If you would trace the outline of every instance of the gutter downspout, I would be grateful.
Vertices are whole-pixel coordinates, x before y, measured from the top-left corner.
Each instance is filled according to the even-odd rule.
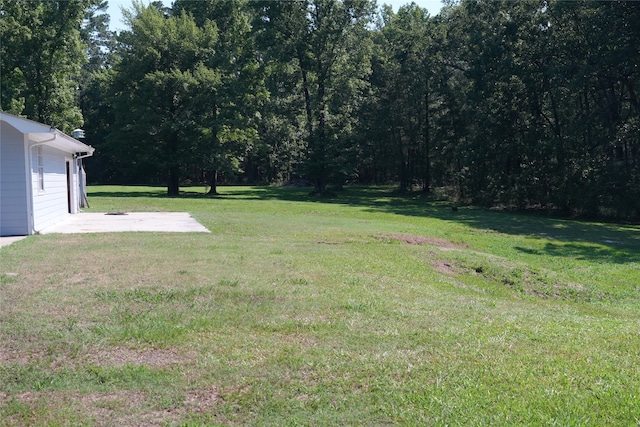
[[[94,154],[90,154],[78,155],[78,153],[76,153],[75,159],[79,160],[82,159],[89,157],[90,157]]]
[[[39,146],[44,145],[57,139],[58,134],[56,130],[54,128],[53,131],[53,136],[52,138],[29,145],[29,149]]]
[[[78,171],[79,178],[80,202],[80,208],[90,207],[88,200],[86,188],[86,173],[84,170],[82,159],[92,156],[93,152],[90,153],[86,152],[83,156],[77,153],[74,157],[77,161],[76,167]]]
[[[34,234],[33,201],[33,184],[32,161],[31,149],[29,145],[28,135],[22,133],[23,140],[24,162],[25,186],[25,190],[27,198],[26,201],[26,222],[27,220],[26,229],[26,234],[30,235]]]

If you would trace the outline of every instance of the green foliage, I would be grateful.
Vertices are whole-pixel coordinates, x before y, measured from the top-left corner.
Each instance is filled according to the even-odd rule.
[[[299,91],[297,111],[293,110],[288,113],[293,116],[299,114],[304,118],[304,123],[298,130],[304,133],[306,151],[302,171],[314,184],[316,192],[323,193],[331,182],[340,185],[351,176],[355,161],[347,154],[354,149],[356,139],[354,125],[357,121],[358,108],[369,71],[369,36],[366,28],[373,18],[373,3],[369,1],[307,0],[287,2],[255,2],[257,32],[261,47],[274,62],[288,64],[296,70],[297,83],[293,90]],[[271,68],[278,71],[290,71],[286,68]]]
[[[242,14],[240,2],[177,2],[168,16],[152,6],[146,8],[138,4],[128,17],[132,30],[120,34],[120,61],[117,65],[114,86],[115,131],[111,135],[111,145],[121,153],[117,157],[129,156],[133,158],[134,176],[167,180],[169,194],[177,194],[180,181],[186,178],[201,180],[204,172],[210,172],[214,178],[220,170],[229,174],[239,171],[239,166],[249,144],[255,137],[254,125],[250,120],[252,99],[260,95],[254,90],[260,83],[256,78],[249,44],[245,43],[248,25]],[[215,178],[210,191],[215,192]]]
[[[431,142],[430,132],[431,124],[430,111],[434,96],[432,92],[435,59],[432,39],[433,25],[430,21],[427,11],[414,4],[400,8],[397,14],[389,10],[385,11],[384,24],[376,38],[377,45],[373,80],[376,96],[369,102],[372,108],[379,109],[378,114],[369,116],[369,134],[380,141],[371,147],[369,153],[370,163],[365,165],[365,176],[373,174],[375,169],[392,169],[396,175],[391,178],[398,181],[401,191],[411,190],[414,185],[428,191],[431,179]]]
[[[166,17],[156,8],[137,5],[135,12],[128,15],[132,29],[120,35],[121,61],[117,64],[114,85],[115,130],[111,135],[111,145],[134,160],[132,166],[139,168],[138,173],[151,171],[167,177],[169,194],[177,194],[180,178],[188,167],[202,163],[203,151],[207,144],[207,134],[211,133],[206,112],[208,98],[213,97],[220,82],[220,74],[208,66],[214,53],[217,40],[217,30],[214,23],[209,22],[203,27],[198,27],[192,17],[183,12],[178,16]]]
[[[23,1],[1,0],[0,5],[0,15],[2,19],[0,23],[0,68],[2,96],[0,100],[0,109],[54,126],[68,133],[83,124],[81,112],[78,107],[76,90],[80,76],[81,67],[86,60],[84,52],[86,45],[81,36],[81,28],[86,10],[98,4],[98,0],[64,1]]]
[[[312,184],[316,194],[352,181],[398,184],[400,191],[431,191],[458,202],[515,209],[539,209],[577,215],[635,220],[640,216],[640,108],[639,33],[640,7],[637,2],[492,1],[476,0],[449,2],[436,17],[412,3],[394,12],[389,6],[376,11],[373,0],[298,0],[285,2],[236,0],[177,1],[169,8],[156,1],[147,7],[137,2],[127,14],[129,29],[116,37],[107,31],[104,1],[0,1],[2,109],[69,130],[79,126],[84,118],[87,141],[96,147],[96,159],[88,160],[89,177],[107,182],[168,183],[169,193],[178,194],[181,183],[207,182],[213,195],[219,178],[225,181]]]
[[[632,47],[638,43],[638,32],[631,29],[640,9],[632,3],[562,2],[486,2],[464,1],[441,18],[449,33],[445,48],[455,53],[455,62],[449,60],[449,85],[463,91],[462,108],[443,112],[440,134],[453,131],[461,137],[448,143],[457,154],[457,166],[464,174],[464,180],[457,183],[463,196],[477,203],[510,205],[521,208],[535,206],[554,208],[591,215],[603,214],[628,217],[637,215],[639,205],[628,198],[638,190],[634,173],[638,164],[638,133],[631,138],[627,130],[632,129],[640,111],[636,98],[640,76],[630,64],[639,57]],[[442,121],[450,117],[462,121],[453,128]],[[458,97],[450,92],[447,97]]]

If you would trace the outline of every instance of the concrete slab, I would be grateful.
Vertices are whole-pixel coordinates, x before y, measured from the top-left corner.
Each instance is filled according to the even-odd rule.
[[[62,233],[66,234],[77,233],[128,232],[132,231],[155,232],[201,232],[210,233],[208,229],[198,222],[186,212],[131,212],[129,213],[110,214],[102,213],[82,213],[71,215],[55,224],[40,231],[40,234]]]
[[[0,237],[0,247],[6,246],[11,244],[17,241],[24,239],[29,236],[4,236]]]

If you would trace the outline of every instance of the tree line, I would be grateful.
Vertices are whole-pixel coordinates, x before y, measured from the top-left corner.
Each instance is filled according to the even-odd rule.
[[[216,194],[218,182],[274,183],[305,182],[322,195],[349,183],[396,184],[400,191],[444,192],[451,199],[480,205],[561,210],[568,213],[629,219],[640,218],[640,3],[620,1],[494,0],[450,1],[435,17],[413,3],[394,11],[388,5],[377,6],[374,0],[302,0],[280,1],[242,0],[176,0],[172,5],[135,3],[125,14],[127,29],[117,34],[109,31],[105,0],[48,1],[0,0],[1,109],[70,130],[82,125],[97,154],[87,161],[91,178],[103,183],[165,183],[171,196],[178,194],[181,184],[206,182]]]

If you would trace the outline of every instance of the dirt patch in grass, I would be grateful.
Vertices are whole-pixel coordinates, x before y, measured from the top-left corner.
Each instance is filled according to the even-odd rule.
[[[2,342],[2,351],[0,351],[0,365],[11,364],[15,363],[16,364],[25,365],[29,364],[33,356],[25,353],[25,351],[14,347],[7,344],[7,339],[3,337]]]
[[[430,236],[426,236],[405,234],[394,234],[390,235],[382,236],[383,238],[400,241],[401,242],[412,245],[432,245],[437,246],[441,248],[454,249],[461,249],[469,247],[466,244],[453,242],[448,240]]]
[[[169,418],[164,411],[147,411],[143,416],[139,413],[132,415],[136,410],[142,406],[147,398],[146,393],[139,391],[122,391],[110,393],[98,393],[82,394],[66,390],[62,391],[38,392],[28,391],[13,397],[18,401],[29,407],[32,412],[30,418],[39,415],[45,407],[47,413],[55,414],[63,407],[68,416],[73,413],[81,415],[83,424],[92,419],[92,424],[98,426],[118,425],[123,426],[135,426],[158,425]],[[9,415],[8,425],[20,425],[20,420]],[[34,419],[33,421],[47,423],[44,419],[38,420]],[[23,410],[23,415],[30,414]]]
[[[174,349],[134,349],[121,347],[107,348],[89,348],[85,354],[58,354],[52,355],[48,349],[30,349],[26,352],[24,348],[18,348],[17,344],[6,347],[0,354],[0,364],[17,364],[25,366],[45,362],[50,368],[67,367],[74,367],[82,365],[90,365],[104,367],[117,367],[127,365],[136,365],[159,369],[169,368],[174,365],[188,365],[196,360],[195,354],[187,353]]]
[[[46,407],[55,412],[57,408],[64,408],[72,413],[82,414],[82,417],[93,420],[95,426],[155,426],[172,424],[183,420],[189,414],[210,412],[215,406],[223,401],[216,386],[209,386],[187,391],[182,402],[178,401],[169,407],[163,408],[158,408],[154,397],[143,391],[121,391],[109,393],[97,393],[81,394],[67,390],[46,392],[24,392],[14,397],[19,401],[29,406],[34,412],[38,408]],[[19,420],[9,419],[9,424],[19,425]],[[0,402],[7,400],[7,396],[0,393]]]
[[[175,349],[133,349],[120,347],[105,349],[98,349],[88,352],[85,360],[89,363],[98,366],[119,366],[131,364],[134,365],[143,365],[152,368],[167,368],[173,365],[188,363],[195,360],[195,356],[181,352]]]
[[[449,262],[444,260],[432,260],[430,263],[436,270],[442,273],[447,274],[455,274],[456,272],[452,263]]]
[[[65,390],[43,392],[29,391],[13,396],[17,400],[33,409],[44,406],[52,409],[59,408],[67,408],[74,412],[93,419],[98,426],[109,426],[113,425],[126,426],[146,426],[165,425],[169,422],[176,422],[191,413],[205,413],[211,411],[216,405],[225,402],[217,386],[208,386],[186,391],[183,395],[182,401],[178,400],[168,407],[164,408],[158,408],[156,398],[147,392],[138,390],[123,390],[115,392],[81,394],[77,392]],[[0,403],[8,401],[10,397],[6,394],[0,392]]]
[[[204,413],[208,411],[223,400],[220,395],[218,388],[214,386],[209,386],[211,387],[202,388],[189,391],[185,400],[184,404],[189,410],[189,412],[196,413]]]

